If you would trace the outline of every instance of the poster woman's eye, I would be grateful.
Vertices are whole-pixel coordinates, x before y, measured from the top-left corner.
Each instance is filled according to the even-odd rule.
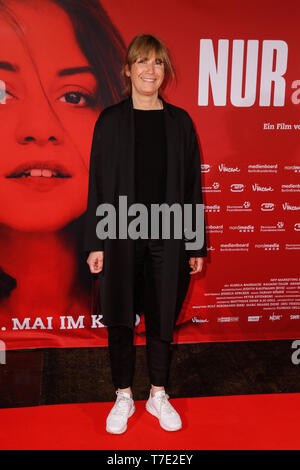
[[[66,93],[61,97],[62,101],[70,104],[77,105],[80,107],[94,107],[96,104],[96,98],[92,95],[86,94],[79,92],[72,91]]]

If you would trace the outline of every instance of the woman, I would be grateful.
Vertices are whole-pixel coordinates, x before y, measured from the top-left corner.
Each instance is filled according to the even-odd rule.
[[[116,388],[117,400],[107,418],[106,429],[112,433],[121,433],[126,430],[128,417],[135,411],[131,388],[133,379],[135,351],[133,344],[134,315],[143,308],[146,326],[147,356],[151,387],[146,409],[158,418],[162,428],[174,432],[182,427],[180,416],[169,402],[165,389],[168,380],[170,353],[170,344],[173,339],[173,330],[189,284],[189,266],[193,275],[201,271],[206,250],[205,244],[198,250],[188,252],[185,248],[185,239],[172,237],[163,239],[161,230],[158,238],[106,238],[97,236],[96,230],[97,222],[96,209],[99,204],[109,203],[117,210],[118,216],[123,211],[117,207],[119,195],[127,196],[127,206],[139,202],[150,208],[151,204],[165,203],[170,207],[174,203],[195,205],[202,202],[199,151],[196,135],[191,119],[185,111],[168,103],[161,98],[159,91],[173,75],[173,69],[166,46],[157,38],[151,35],[139,35],[133,39],[128,49],[123,70],[123,74],[130,97],[118,104],[103,110],[95,126],[91,155],[89,190],[85,240],[85,250],[90,252],[87,260],[91,273],[100,273],[100,297],[104,324],[108,327],[108,340],[113,382]]]
[[[86,208],[90,143],[95,122],[103,108],[121,99],[121,82],[119,74],[125,48],[119,35],[98,0],[31,0],[26,2],[18,0],[0,0],[0,39],[5,48],[1,48],[0,61],[1,97],[0,109],[1,123],[1,160],[0,164],[1,184],[0,238],[2,246],[0,262],[0,304],[1,322],[8,330],[1,333],[10,347],[20,347],[20,340],[30,338],[30,347],[55,346],[62,344],[52,331],[14,331],[11,338],[11,317],[17,317],[21,323],[25,317],[31,317],[31,327],[38,316],[47,324],[46,316],[53,316],[53,328],[61,335],[59,315],[88,312],[90,304],[90,278],[81,249],[83,214]]]

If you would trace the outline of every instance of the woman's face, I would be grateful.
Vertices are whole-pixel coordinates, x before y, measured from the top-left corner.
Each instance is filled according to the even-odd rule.
[[[5,3],[13,10],[14,14],[24,33],[23,37],[16,32],[6,15],[0,14],[0,43],[5,44],[0,53],[0,88],[4,89],[1,94],[0,107],[0,132],[1,148],[0,171],[0,222],[16,229],[28,231],[55,230],[65,225],[82,214],[86,209],[88,185],[88,168],[93,129],[100,110],[96,108],[97,81],[90,69],[90,65],[77,44],[70,19],[61,8],[47,0],[29,0],[22,2],[15,0],[9,0]]]
[[[135,62],[131,66],[131,70],[127,66],[126,75],[131,78],[132,88],[132,94],[136,93],[140,95],[149,96],[157,94],[159,89],[163,82],[164,78],[164,65],[162,60],[156,57],[155,53],[153,52],[147,57],[139,56]]]

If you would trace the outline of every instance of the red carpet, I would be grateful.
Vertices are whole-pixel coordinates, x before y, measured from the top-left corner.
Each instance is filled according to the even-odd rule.
[[[158,420],[145,411],[145,401],[136,402],[136,413],[130,418],[127,433],[118,436],[106,433],[105,428],[106,415],[111,407],[112,403],[94,403],[59,405],[4,409],[0,409],[0,446],[2,450],[75,449],[104,449],[109,450],[130,449],[171,449],[199,449],[299,449],[298,423],[300,422],[300,394],[274,394],[270,395],[253,395],[221,397],[210,397],[187,399],[175,399],[171,400],[181,414],[184,428],[177,432],[166,432],[159,427]]]

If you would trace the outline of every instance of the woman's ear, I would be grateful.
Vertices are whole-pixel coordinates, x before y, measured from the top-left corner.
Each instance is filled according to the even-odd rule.
[[[125,75],[128,77],[132,76],[131,75],[130,71],[129,66],[127,63],[125,66]]]

